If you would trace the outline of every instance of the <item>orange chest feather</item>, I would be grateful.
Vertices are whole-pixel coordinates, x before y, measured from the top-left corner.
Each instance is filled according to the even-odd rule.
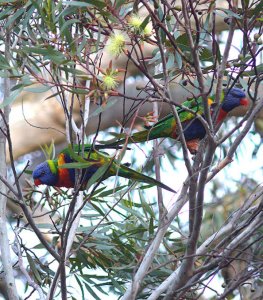
[[[74,183],[71,178],[70,174],[70,170],[68,169],[58,168],[58,182],[56,186],[61,187],[65,187],[69,188],[74,187]],[[58,159],[58,167],[66,163],[65,159],[65,155],[63,154],[61,154]]]

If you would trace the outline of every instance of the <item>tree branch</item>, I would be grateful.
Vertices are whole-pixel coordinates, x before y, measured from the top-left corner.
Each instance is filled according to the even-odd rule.
[[[0,195],[0,241],[1,257],[3,266],[4,274],[4,278],[9,299],[15,300],[19,299],[18,295],[12,266],[10,249],[8,236],[6,214],[6,208],[7,198],[3,195],[7,194],[7,187],[4,181],[6,181],[7,173],[6,145],[6,137],[3,131],[6,127],[6,123],[8,123],[10,111],[10,106],[8,105],[4,108],[4,112],[0,114],[0,128],[2,129],[0,132],[0,173],[3,178],[0,182],[0,189],[2,193]],[[6,27],[5,50],[5,54],[8,61],[10,61],[10,27]],[[10,78],[4,78],[4,99],[10,96]]]

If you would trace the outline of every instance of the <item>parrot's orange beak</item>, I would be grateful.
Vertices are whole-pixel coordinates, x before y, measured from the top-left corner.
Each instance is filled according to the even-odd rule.
[[[247,98],[243,98],[240,100],[240,104],[243,106],[248,106],[249,104],[249,100]]]
[[[42,184],[41,180],[39,179],[35,179],[34,182],[35,185],[37,186]]]

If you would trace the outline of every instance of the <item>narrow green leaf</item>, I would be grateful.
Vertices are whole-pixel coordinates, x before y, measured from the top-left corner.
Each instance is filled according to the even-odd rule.
[[[99,168],[98,169],[90,179],[89,178],[88,184],[86,188],[89,189],[91,185],[92,185],[96,182],[103,177],[108,169],[111,162],[110,162],[108,163],[107,163]]]
[[[82,77],[82,76],[84,77],[88,76],[87,73],[81,70],[76,69],[76,68],[66,66],[62,66],[58,68],[61,70],[69,73],[75,74],[74,75]]]
[[[93,290],[88,284],[84,282],[86,288],[91,295],[97,300],[101,300],[102,299],[98,296],[97,295]]]
[[[32,4],[32,7],[29,9],[27,11],[22,21],[23,26],[26,27],[26,26],[29,22],[30,19],[33,18],[32,16],[35,10],[35,8]]]
[[[43,152],[46,159],[47,160],[51,160],[55,158],[55,148],[54,141],[53,138],[50,144],[51,145],[45,144],[42,146],[40,144],[40,147],[42,151]]]
[[[51,95],[44,99],[46,100],[50,99],[59,95],[63,92],[60,91]]]
[[[101,113],[107,110],[112,106],[119,100],[117,99],[111,99],[110,102],[109,100],[105,106],[101,106],[98,108],[92,113],[91,113],[89,117],[91,118],[92,117],[96,116]]]
[[[108,294],[104,289],[103,291],[103,287],[102,289],[98,284],[94,284],[94,287],[99,291],[107,296],[108,296]],[[105,279],[104,280],[105,282]]]
[[[94,191],[92,200],[97,201],[101,201],[97,199],[94,197],[94,196],[99,194],[108,187],[104,186],[102,187],[95,190],[97,191]]]
[[[105,8],[107,6],[106,2],[102,1],[94,0],[86,0],[86,2],[91,3],[89,4],[93,5],[98,8],[101,9]]]
[[[121,208],[132,215],[137,217],[142,221],[144,217],[138,210],[135,210],[121,204],[120,207]]]
[[[133,206],[137,208],[141,208],[142,206],[142,204],[140,203],[136,203],[132,201],[130,200],[132,199],[125,200],[127,199],[122,199],[121,202],[123,204],[129,208],[131,208]],[[132,206],[131,204],[132,202]]]
[[[143,197],[142,198],[142,204],[143,208],[147,211],[152,218],[155,218],[155,215],[152,209],[149,204],[145,201]]]
[[[33,248],[36,249],[45,249],[44,245],[41,243],[39,244],[34,246]]]
[[[241,19],[242,17],[236,13],[231,10],[220,8],[219,10],[215,10],[215,13],[220,16],[225,17],[227,15],[229,17],[235,17],[237,19]]]
[[[66,5],[72,6],[83,7],[94,6],[101,9],[105,7],[106,5],[106,3],[96,0],[86,0],[85,2],[77,1],[63,1],[63,4]]]
[[[82,282],[80,280],[77,275],[74,275],[75,278],[77,282],[78,283],[81,290],[82,296],[82,300],[85,300],[85,296]]]
[[[54,229],[54,228],[53,224],[47,223],[41,223],[37,224],[38,229],[39,228],[46,229]]]
[[[59,51],[55,49],[51,46],[47,46],[46,48],[34,47],[25,47],[24,46],[23,51],[29,53],[33,53],[37,54],[42,55],[47,59],[49,59],[53,62],[57,64],[62,64],[66,62],[67,60],[64,55],[64,54]]]
[[[110,277],[111,281],[114,287],[119,290],[119,291],[123,293],[125,290],[124,286],[120,285],[111,275]]]
[[[19,89],[23,88],[24,85],[21,83],[20,83],[16,85],[11,88],[11,91],[19,90]]]
[[[40,284],[42,281],[42,280],[39,273],[37,269],[34,261],[31,256],[27,253],[26,252],[28,262],[31,270],[33,274],[36,281]]]
[[[17,10],[15,14],[11,17],[10,17],[4,27],[7,28],[21,16],[25,11],[25,9],[23,8],[19,8],[21,9]],[[20,19],[19,20],[20,22]]]
[[[174,63],[175,59],[175,58],[173,54],[171,53],[168,54],[168,59],[166,65],[167,69],[169,69],[174,68],[175,62]]]
[[[206,39],[206,37],[209,31],[210,21],[210,14],[208,14],[205,21],[200,34],[200,42],[198,42],[202,45],[203,44],[207,44]]]
[[[140,29],[143,31],[148,24],[149,23],[150,15],[148,15],[143,21],[140,26]]]
[[[90,162],[75,162],[71,163],[67,163],[60,166],[59,167],[59,168],[64,169],[84,169],[89,167],[90,166]]]
[[[84,95],[89,93],[90,92],[86,89],[77,88],[75,89],[73,88],[69,90],[71,91],[71,92],[75,94],[83,94]]]
[[[65,30],[71,25],[76,23],[80,23],[80,20],[76,19],[71,19],[67,21],[66,21],[60,29],[60,33],[63,34],[64,30]]]
[[[179,55],[178,51],[175,51],[175,60],[179,69],[183,68],[182,67],[182,58],[180,54]]]
[[[159,5],[157,12],[157,13],[159,20],[162,20],[164,16],[164,13],[161,5]]]
[[[43,85],[39,86],[39,85],[36,87],[26,87],[24,90],[28,92],[37,93],[43,93],[51,89],[51,87],[46,85]]]
[[[47,48],[33,47],[23,47],[23,51],[27,53],[34,53],[42,55],[48,55],[49,52]]]
[[[70,7],[69,5],[68,7],[63,9],[60,14],[57,15],[56,22],[58,22],[58,20],[62,18],[63,19],[65,20],[66,19],[65,16],[71,16],[75,14],[76,13],[77,13],[78,8],[77,8],[74,6]]]
[[[11,68],[8,62],[4,56],[0,53],[0,68],[3,69],[9,69]]]
[[[87,39],[84,35],[82,38],[82,40],[77,49],[76,54],[80,57],[81,57],[81,53],[83,49],[84,49],[87,44]],[[83,77],[84,75],[86,79],[87,75],[88,77],[87,73],[86,73],[82,71],[83,75],[84,73]],[[99,50],[95,51],[98,52],[98,51]],[[80,71],[79,69],[78,71]],[[81,74],[80,76],[82,76]]]
[[[104,217],[105,216],[105,212],[93,202],[92,201],[91,205],[100,215]],[[108,220],[107,217],[106,220]]]
[[[88,3],[83,2],[79,1],[63,1],[64,6],[65,5],[71,6],[84,7],[90,6],[88,4]]]
[[[116,187],[116,188],[105,191],[101,192],[103,193],[98,194],[98,197],[105,197],[111,195],[112,195],[117,192],[121,190],[122,190],[122,189],[127,187],[127,185],[121,185],[123,186]]]
[[[0,104],[0,109],[4,108],[5,106],[9,105],[14,102],[21,92],[23,90],[21,89],[21,88],[14,91],[12,91],[9,97],[5,98],[3,102],[1,103]]]
[[[203,48],[200,52],[200,57],[201,61],[208,61],[213,62],[214,58],[213,54],[211,50],[207,48]]]
[[[5,9],[0,12],[0,20],[7,19],[7,18],[13,11],[13,7],[11,7],[13,6],[9,7]]]

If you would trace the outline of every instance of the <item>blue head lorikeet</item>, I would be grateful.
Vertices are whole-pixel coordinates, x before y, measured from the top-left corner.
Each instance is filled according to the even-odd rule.
[[[232,89],[227,89],[224,91],[223,100],[222,100],[220,108],[218,117],[216,122],[217,124],[224,120],[229,112],[233,110],[235,108],[239,106],[248,106],[249,102],[245,95],[244,91],[238,88],[230,88]]]
[[[182,108],[176,108],[184,131],[184,135],[188,149],[192,155],[197,152],[199,141],[205,137],[206,131],[200,120],[196,119],[196,114],[203,115],[204,111],[202,103],[202,98],[187,100],[181,105],[194,111],[194,114]],[[109,143],[108,145],[115,145],[115,146],[123,144],[127,141],[130,143],[144,142],[150,140],[167,137],[177,139],[178,135],[177,124],[173,114],[169,114],[150,127],[146,127],[146,130],[141,131],[134,134],[129,137],[128,140],[124,139],[114,142]],[[247,106],[249,103],[244,92],[240,89],[236,88],[232,88],[228,90],[225,90],[222,94],[222,101],[216,123],[217,124],[224,120],[228,113],[235,108],[239,106]],[[214,97],[208,97],[208,104],[209,108],[213,103]]]
[[[80,168],[81,176],[81,186],[84,190],[90,179],[98,169],[104,166],[108,166],[102,176],[101,180],[104,180],[111,176],[118,176],[141,182],[147,183],[152,185],[156,185],[169,191],[174,192],[174,190],[162,183],[150,177],[136,171],[128,167],[127,164],[119,164],[111,157],[106,154],[107,153],[97,151],[89,147],[85,147],[84,159],[83,157],[80,164],[76,159],[76,158],[68,148],[65,149],[59,154],[57,159],[52,160],[48,160],[36,166],[36,167],[32,174],[35,185],[39,185],[44,184],[50,186],[72,188],[75,186],[76,175],[75,170]]]

